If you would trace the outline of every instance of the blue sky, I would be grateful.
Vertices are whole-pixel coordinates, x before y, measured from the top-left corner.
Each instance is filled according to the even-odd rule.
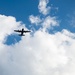
[[[17,20],[20,21],[21,21],[27,24],[27,27],[29,23],[28,18],[28,16],[32,14],[37,15],[39,14],[38,10],[38,6],[39,2],[38,0],[15,0],[17,1],[13,0],[6,0],[8,1],[4,0],[1,0],[0,3],[0,14],[9,15],[16,17]],[[51,6],[52,4],[52,7],[57,7],[58,9],[58,10],[57,12],[54,8],[51,12],[53,12],[49,15],[52,15],[52,17],[54,13],[54,16],[57,16],[59,20],[61,20],[60,26],[61,25],[60,29],[65,28],[69,29],[73,32],[75,32],[73,27],[69,25],[69,23],[65,21],[69,19],[68,15],[72,16],[71,15],[75,12],[75,0],[50,0],[49,4],[47,5]]]
[[[28,16],[32,14],[32,13],[37,14],[38,14],[37,10],[38,12],[37,4],[38,6],[38,1],[34,0],[36,1],[30,0],[15,0],[17,1],[13,0],[6,0],[8,1],[3,0],[5,1],[0,1],[0,8],[1,6],[0,11],[1,15],[2,14],[15,16],[17,20],[20,20],[24,22],[28,20]]]

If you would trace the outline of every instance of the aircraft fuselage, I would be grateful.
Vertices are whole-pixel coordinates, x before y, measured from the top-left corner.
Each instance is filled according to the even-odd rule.
[[[20,36],[25,36],[24,33],[30,32],[32,31],[25,31],[23,27],[22,30],[15,30],[13,31],[17,32],[22,33],[18,35]]]

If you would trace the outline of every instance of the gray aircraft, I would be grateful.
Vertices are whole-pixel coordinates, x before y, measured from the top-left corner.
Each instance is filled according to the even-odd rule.
[[[31,32],[31,31],[24,30],[24,28],[21,29],[23,30],[15,30],[13,31],[17,32],[22,33],[18,35],[20,36],[25,36],[24,33]]]

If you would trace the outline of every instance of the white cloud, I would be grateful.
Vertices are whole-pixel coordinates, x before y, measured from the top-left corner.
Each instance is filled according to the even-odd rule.
[[[71,19],[70,24],[71,26],[75,27],[75,11],[70,18]]]
[[[68,17],[67,21],[70,26],[75,27],[75,11],[71,11],[71,13],[66,16]]]
[[[0,36],[0,42],[4,41],[4,37],[8,35],[12,34],[13,30],[17,28],[15,27],[20,27],[21,23],[22,22],[16,22],[16,19],[14,17],[10,16],[0,15],[0,34],[1,38]]]
[[[59,22],[56,17],[52,17],[48,16],[43,18],[38,18],[40,17],[36,16],[31,15],[30,17],[29,15],[29,19],[32,24],[39,25],[44,28],[42,29],[45,31],[48,29],[52,29],[52,27],[60,25],[59,24]]]
[[[56,18],[57,17],[53,17],[47,16],[44,20],[42,24],[44,29],[47,30],[45,29],[50,29],[54,26],[58,26],[59,24]]]
[[[31,15],[30,14],[29,19],[32,24],[38,25],[41,21],[40,17],[39,16],[35,16]]]
[[[48,16],[45,18],[41,19],[37,16],[30,15],[32,16],[28,17],[30,18],[31,23],[38,24],[39,22],[42,26],[43,27],[33,33],[33,37],[30,33],[28,35],[27,33],[25,37],[22,37],[21,41],[13,45],[8,46],[3,43],[4,39],[6,41],[7,36],[14,33],[13,30],[17,28],[21,28],[26,24],[23,24],[19,21],[18,23],[15,18],[11,16],[0,15],[0,37],[1,35],[0,40],[0,75],[75,75],[75,34],[65,29],[59,32],[57,32],[54,34],[50,34],[47,32],[42,30],[55,26],[59,25],[58,20],[57,22],[56,17],[52,17]],[[42,12],[45,16],[48,12],[47,6],[48,1],[46,0],[40,0],[39,6],[41,2],[44,2],[42,6],[44,9],[38,9]],[[26,26],[25,28],[27,29]],[[45,11],[43,10],[45,9]],[[47,12],[45,12],[46,10]]]
[[[43,14],[43,15],[47,15],[49,13],[50,9],[51,8],[46,5],[49,3],[49,0],[39,0],[39,5],[38,6],[39,12]]]
[[[58,32],[54,34],[49,34],[48,32],[44,32],[39,29],[39,30],[35,32],[33,36],[32,36],[29,34],[28,34],[24,37],[22,37],[22,40],[14,45],[8,46],[4,44],[2,43],[4,42],[0,42],[0,47],[1,45],[0,50],[0,75],[74,75],[75,73],[74,68],[75,70],[75,49],[74,51],[75,47],[75,39],[71,37],[75,37],[75,35],[72,33],[66,30],[62,30],[62,32]],[[11,31],[11,25],[9,28],[9,32],[14,33],[12,32]],[[11,24],[13,21],[13,19],[10,23],[9,21],[7,25]],[[6,15],[5,17],[8,22],[8,18]],[[6,24],[5,19],[1,20],[5,22],[4,24]],[[7,28],[8,27],[5,27],[5,31]],[[16,29],[18,26],[17,24]],[[5,37],[7,36],[2,35]],[[17,23],[16,20],[15,23]],[[3,26],[2,23],[1,26]],[[3,28],[2,32],[4,30]],[[8,31],[5,32],[8,33]],[[4,41],[4,38],[3,39]]]

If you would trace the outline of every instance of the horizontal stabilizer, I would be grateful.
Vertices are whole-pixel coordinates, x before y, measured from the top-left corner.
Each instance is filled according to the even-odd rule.
[[[19,34],[19,36],[24,36],[26,35]]]

